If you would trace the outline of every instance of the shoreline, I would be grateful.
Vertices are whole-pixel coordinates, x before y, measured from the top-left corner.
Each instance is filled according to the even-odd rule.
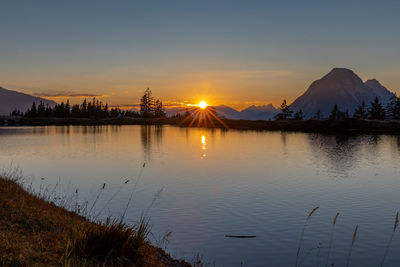
[[[0,126],[60,126],[79,125],[86,126],[109,125],[169,125],[181,127],[215,128],[224,129],[268,131],[304,132],[309,133],[353,133],[400,134],[400,120],[377,120],[355,119],[351,118],[342,120],[332,120],[328,119],[314,120],[273,120],[269,121],[259,120],[255,121],[251,120],[241,120],[221,119],[221,122],[216,122],[211,125],[198,124],[197,122],[192,125],[181,117],[163,118],[140,118],[125,117],[121,118],[21,118],[15,121],[6,122],[0,119]]]
[[[139,234],[137,228],[126,226],[120,227],[120,223],[98,223],[90,220],[74,212],[56,205],[49,199],[27,191],[18,180],[9,178],[4,175],[0,175],[0,234],[2,238],[0,245],[0,266],[75,266],[96,266],[103,263],[112,263],[111,255],[99,253],[99,242],[88,242],[88,236],[92,238],[94,232],[98,239],[111,244],[115,253],[120,244],[111,240],[117,240],[128,232],[131,234],[128,238],[136,238]],[[162,249],[151,245],[147,239],[142,239],[139,247],[125,247],[123,253],[114,259],[118,266],[189,267],[193,265],[181,260],[174,259]],[[77,239],[85,237],[86,253],[81,254],[67,253]],[[89,250],[97,250],[96,258],[85,256]],[[130,253],[131,258],[121,264],[121,260]],[[90,229],[89,235],[86,229]],[[135,255],[132,262],[132,255]],[[82,243],[78,243],[80,247]]]

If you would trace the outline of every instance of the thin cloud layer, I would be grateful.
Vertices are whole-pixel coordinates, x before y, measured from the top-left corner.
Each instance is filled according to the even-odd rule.
[[[97,94],[81,93],[34,93],[35,96],[49,98],[69,98],[67,97],[75,98],[94,97],[104,97],[104,95]]]

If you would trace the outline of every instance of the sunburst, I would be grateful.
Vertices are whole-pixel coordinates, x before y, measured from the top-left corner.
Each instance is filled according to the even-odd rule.
[[[207,104],[205,101],[201,101],[199,104],[192,106],[192,107],[189,111],[190,115],[189,115],[184,119],[181,122],[181,124],[185,124],[187,126],[192,127],[212,127],[212,128],[221,126],[225,128],[229,128],[228,125],[219,118],[215,109]]]

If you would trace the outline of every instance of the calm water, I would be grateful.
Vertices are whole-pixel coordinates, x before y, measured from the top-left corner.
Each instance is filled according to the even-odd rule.
[[[332,220],[337,211],[341,213],[336,229],[330,261],[337,266],[345,265],[355,225],[359,225],[358,235],[351,258],[351,266],[379,266],[387,243],[392,231],[395,212],[400,209],[400,137],[383,135],[347,136],[295,133],[210,130],[191,128],[136,126],[115,126],[93,127],[70,126],[66,127],[30,127],[0,128],[0,165],[7,166],[12,161],[21,167],[25,175],[35,176],[35,186],[55,185],[60,178],[65,192],[71,194],[79,187],[79,201],[93,201],[102,185],[106,182],[106,187],[97,204],[94,213],[99,211],[109,202],[100,216],[121,216],[142,166],[146,162],[127,215],[128,222],[135,222],[142,212],[146,211],[158,191],[164,188],[156,202],[149,210],[153,227],[153,242],[160,241],[164,233],[171,231],[170,242],[161,244],[174,256],[192,260],[196,254],[203,255],[203,261],[220,266],[263,266],[294,266],[299,237],[307,214],[316,206],[322,207],[312,217],[305,232],[301,253],[301,266],[325,266]],[[400,266],[400,235],[396,232],[385,266]],[[257,235],[252,239],[240,239],[226,238],[225,234],[236,235]]]

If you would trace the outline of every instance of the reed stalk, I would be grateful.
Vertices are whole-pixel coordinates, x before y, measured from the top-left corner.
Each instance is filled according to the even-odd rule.
[[[395,222],[393,228],[393,230],[391,236],[387,245],[386,248],[384,255],[382,259],[380,267],[381,266],[383,266],[389,251],[394,235],[398,225],[399,219],[399,212],[396,213]]]
[[[98,200],[103,190],[105,189],[106,183],[104,183],[102,187],[100,189],[95,199],[95,200],[92,205],[89,211],[89,215],[90,214]]]
[[[352,242],[349,253],[347,258],[347,262],[346,267],[348,267],[350,265],[350,261],[352,253],[353,247],[357,237],[358,228],[358,224],[355,228],[353,235]]]
[[[165,187],[164,185],[159,191],[155,194],[151,203],[147,208],[144,214],[144,217],[147,217],[149,212],[152,207],[160,197]]]
[[[75,197],[76,195],[75,200],[75,212],[79,214],[79,210],[78,205],[79,207],[78,202],[79,202],[78,199],[78,187],[75,192]]]
[[[124,220],[125,216],[130,204],[135,191],[138,183],[141,177],[146,164],[147,163],[143,163],[143,164],[137,179],[136,180],[130,196],[125,208],[125,209],[122,216],[121,217],[121,224]]]
[[[330,238],[329,246],[328,251],[326,262],[326,267],[328,267],[329,261],[329,259],[331,251],[333,240],[334,232],[335,230],[335,226],[337,222],[337,220],[339,216],[339,211],[334,218],[333,220],[331,233]]]
[[[111,197],[100,210],[97,214],[93,219],[96,220],[101,214],[104,210],[111,202],[121,191],[124,185],[125,184],[129,181],[128,179],[125,183],[120,185],[119,187]]]
[[[299,257],[304,234],[306,227],[314,212],[318,210],[319,208],[319,206],[317,206],[311,211],[307,217],[303,226],[303,228],[300,236],[299,243],[297,251],[296,258],[295,267],[297,267],[299,262]]]

